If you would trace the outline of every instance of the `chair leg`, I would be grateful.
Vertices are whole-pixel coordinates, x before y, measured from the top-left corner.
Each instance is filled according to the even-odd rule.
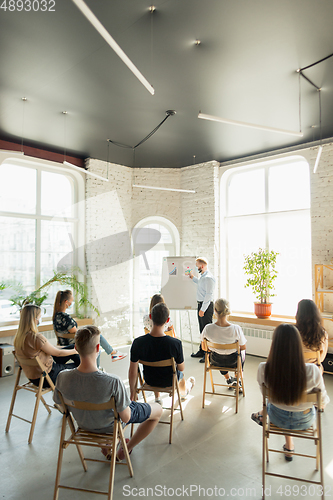
[[[207,356],[205,353],[205,358],[204,375],[203,389],[203,393],[202,408],[206,407],[205,406],[205,401],[206,385],[207,367]]]
[[[20,377],[22,370],[23,369],[19,366],[16,378],[14,389],[13,393],[10,407],[8,417],[5,431],[8,432],[10,427],[13,411],[14,406],[18,389],[17,388],[19,383]]]
[[[124,452],[127,464],[129,471],[130,476],[133,477],[133,468],[132,466],[130,456],[127,447],[123,432],[123,430],[120,423],[119,423],[118,427],[119,431],[119,436]],[[115,439],[113,447],[114,445],[116,448],[117,442]],[[116,435],[118,435],[117,432]]]
[[[238,413],[238,409],[239,393],[239,372],[237,372],[236,381],[236,409],[235,413],[237,414]]]
[[[242,368],[240,372],[241,384],[242,382],[243,397],[245,397],[245,390],[243,376],[243,371]]]
[[[49,415],[51,414],[51,410],[50,410],[49,406],[44,399],[42,395],[40,399],[47,411],[48,411]]]
[[[57,500],[58,498],[59,491],[59,487],[61,471],[63,455],[63,441],[65,436],[66,428],[66,417],[67,416],[63,415],[61,432],[59,450],[57,467],[55,483],[54,495],[53,500]]]
[[[184,420],[183,410],[182,405],[182,403],[180,395],[179,384],[177,378],[176,381],[176,386],[178,398],[180,412],[181,414],[181,420]]]
[[[215,393],[215,391],[213,379],[212,370],[209,370],[210,377],[212,389],[212,392]],[[209,369],[209,366],[208,367]]]
[[[28,442],[28,444],[31,444],[33,437],[38,412],[39,404],[41,397],[42,388],[44,380],[44,379],[41,375],[40,379],[38,391],[36,394],[36,401],[34,409],[33,415],[30,432]]]
[[[117,442],[118,440],[117,438],[118,434],[118,422],[117,422],[114,429],[113,438],[112,450],[110,468],[109,484],[108,491],[108,500],[112,500],[113,496],[114,482],[115,471],[116,457]],[[126,455],[125,447],[124,451]]]
[[[172,442],[173,423],[174,411],[174,396],[175,382],[173,379],[173,389],[171,397],[171,408],[170,425],[169,443],[170,445]],[[175,378],[175,375],[174,376]]]

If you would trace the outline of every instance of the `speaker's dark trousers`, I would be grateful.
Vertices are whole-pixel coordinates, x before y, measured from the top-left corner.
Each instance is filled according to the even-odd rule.
[[[202,318],[199,316],[199,312],[201,308],[203,302],[201,301],[202,302],[198,302],[198,317],[200,333],[202,333],[202,332],[204,328],[207,324],[211,324],[213,322],[213,318],[214,306],[212,301],[209,305]]]

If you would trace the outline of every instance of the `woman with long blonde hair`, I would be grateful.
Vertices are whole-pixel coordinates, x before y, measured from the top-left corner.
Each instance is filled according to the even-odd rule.
[[[266,362],[260,363],[258,369],[257,378],[261,391],[263,383],[270,390],[270,400],[267,407],[269,417],[271,422],[280,428],[296,430],[307,430],[315,420],[315,410],[312,403],[300,403],[303,392],[309,392],[318,387],[322,393],[322,405],[325,406],[329,401],[322,376],[318,367],[314,364],[304,362],[304,358],[300,333],[294,325],[288,324],[281,324],[275,329],[269,354]],[[290,462],[293,458],[294,447],[292,437],[285,436],[286,443],[283,447],[285,454],[285,459]],[[250,415],[257,424],[262,425],[262,411]]]
[[[19,326],[14,339],[14,345],[16,353],[21,357],[28,359],[34,359],[37,355],[44,365],[52,381],[55,383],[58,373],[63,370],[77,367],[80,363],[80,359],[78,354],[73,345],[66,349],[53,346],[42,334],[38,332],[38,326],[41,315],[41,307],[31,304],[26,304],[21,311]],[[38,385],[41,373],[39,366],[31,366],[25,365],[24,370],[25,374],[34,385]],[[48,387],[48,381],[44,380],[44,387]],[[71,360],[73,363],[66,363]]]

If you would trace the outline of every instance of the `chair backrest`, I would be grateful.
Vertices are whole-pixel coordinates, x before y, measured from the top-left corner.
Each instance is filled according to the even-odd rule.
[[[94,411],[109,410],[107,409],[113,410],[114,414],[114,418],[116,419],[118,418],[118,414],[115,403],[115,398],[111,397],[109,401],[101,403],[93,403],[66,399],[58,389],[58,393],[63,406],[68,409],[74,408],[76,409],[90,411]]]
[[[307,393],[309,392],[304,391],[300,400],[299,403],[310,403],[317,404],[319,409],[320,407],[321,409],[321,390],[317,388],[314,388],[311,392]],[[270,400],[270,393],[269,389],[264,385],[266,384],[262,384],[262,392],[264,400],[266,399],[266,398]]]
[[[309,351],[303,352],[304,356],[304,359],[306,363],[309,362],[316,364],[319,368],[321,366],[320,351],[321,350],[316,350],[318,351]],[[313,361],[314,360],[316,361]]]
[[[240,349],[239,342],[237,341],[233,343],[229,344],[219,344],[211,342],[206,339],[204,339],[203,343],[203,347],[205,351],[211,352],[211,349],[218,349],[223,350],[236,349],[239,355],[240,353]]]
[[[55,329],[54,331],[55,333],[58,338],[73,339],[74,339],[75,335],[75,333],[71,333],[57,332]]]
[[[176,367],[174,358],[172,356],[172,358],[164,360],[153,362],[151,362],[140,360],[137,362],[145,366],[154,367],[166,367],[170,366],[173,367],[173,371],[175,374],[176,370]]]
[[[38,355],[35,357],[30,359],[19,356],[14,350],[13,353],[23,371],[24,371],[24,366],[37,366],[39,367],[41,371],[41,375],[42,375],[46,378],[48,382],[50,387],[54,390],[54,385],[47,372],[46,373],[46,368],[45,366],[40,359]]]

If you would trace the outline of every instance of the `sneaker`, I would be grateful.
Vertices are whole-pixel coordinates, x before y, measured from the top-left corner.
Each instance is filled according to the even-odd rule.
[[[116,353],[111,354],[111,358],[112,362],[120,360],[126,357],[127,355],[127,353],[123,353],[117,350],[117,351],[114,352]]]
[[[162,406],[162,399],[160,398],[155,398],[155,403],[157,403]]]
[[[193,358],[203,358],[205,355],[205,351],[204,351],[201,349],[199,349],[196,353],[192,353],[191,356]]]
[[[230,387],[231,388],[235,388],[237,384],[237,379],[235,377],[229,376],[228,380],[227,378],[227,383]]]

